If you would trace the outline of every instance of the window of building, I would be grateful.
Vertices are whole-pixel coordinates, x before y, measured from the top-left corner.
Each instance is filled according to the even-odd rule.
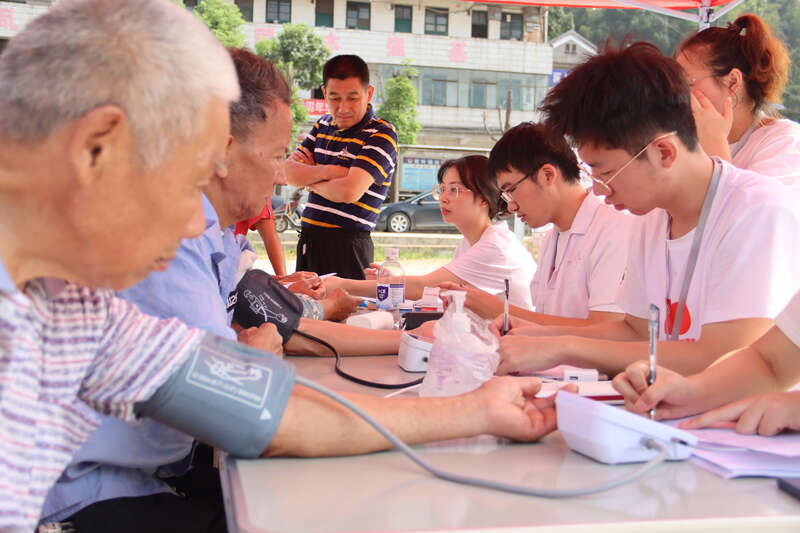
[[[448,20],[449,16],[447,8],[426,8],[425,13],[425,34],[448,35]]]
[[[333,0],[316,0],[315,5],[315,26],[328,27],[333,27]]]
[[[477,108],[492,108],[496,107],[497,97],[497,87],[495,83],[484,81],[473,80],[471,83],[470,92],[470,107]]]
[[[577,53],[577,47],[575,43],[567,43],[566,46],[566,53],[572,55],[578,54]]]
[[[272,23],[286,23],[291,22],[291,0],[267,0],[265,21]]]
[[[370,30],[370,4],[362,2],[347,2],[346,9],[346,27],[352,29]]]
[[[195,11],[194,10],[197,6],[199,0],[184,0],[184,4],[187,9],[191,11]]]
[[[457,92],[457,81],[453,80],[432,80],[432,100],[431,105],[438,106],[448,106],[455,107],[458,105]]]
[[[413,14],[412,6],[408,5],[394,5],[395,15],[395,32],[408,33],[412,33],[412,12]]]
[[[0,38],[0,54],[6,46],[8,42],[8,39]]]
[[[484,11],[480,11],[472,10],[472,29],[471,36],[474,38],[488,38],[488,12]]]
[[[247,22],[253,22],[253,0],[235,0],[235,4],[239,8],[243,18]]]
[[[515,39],[516,40],[522,40],[523,34],[522,30],[523,24],[523,19],[522,14],[508,13],[502,13],[501,18],[501,25],[500,38],[507,40]]]

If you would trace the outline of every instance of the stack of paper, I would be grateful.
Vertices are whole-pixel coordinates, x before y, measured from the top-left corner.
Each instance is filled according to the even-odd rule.
[[[727,479],[738,477],[800,477],[800,433],[786,433],[771,437],[737,434],[733,428],[709,428],[696,430],[685,430],[699,437],[701,443],[693,452],[692,461],[699,466]],[[721,449],[730,448],[732,450],[720,451],[702,450],[703,445]],[[679,421],[675,421],[669,425],[677,425]]]

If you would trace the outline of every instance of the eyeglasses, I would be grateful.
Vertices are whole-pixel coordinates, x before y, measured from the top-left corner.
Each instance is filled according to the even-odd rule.
[[[502,200],[509,204],[515,201],[513,193],[522,182],[536,174],[538,170],[525,175],[509,187],[501,191],[500,196]]]
[[[686,77],[687,84],[691,87],[692,87],[699,82],[705,79],[716,77],[712,73],[707,75],[696,77]]]
[[[470,189],[453,184],[447,185],[439,184],[435,184],[433,188],[432,193],[433,199],[438,201],[441,197],[444,192],[447,196],[457,198],[461,192],[472,192]]]
[[[594,176],[594,173],[590,166],[582,166],[582,168],[588,175],[593,182],[601,186],[607,195],[612,192],[612,190],[609,184],[623,171],[646,150],[649,146],[658,141],[673,135],[677,135],[677,131],[674,131],[658,136],[649,142],[636,154],[615,172],[613,174],[610,178],[605,181],[599,179]]]

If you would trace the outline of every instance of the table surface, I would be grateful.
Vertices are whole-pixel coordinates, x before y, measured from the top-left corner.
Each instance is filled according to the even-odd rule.
[[[725,480],[685,461],[664,463],[630,484],[596,495],[564,499],[533,498],[454,484],[431,477],[399,452],[391,451],[353,457],[306,459],[223,460],[221,470],[230,532],[260,532],[471,531],[642,531],[700,530],[705,531],[800,531],[800,502],[776,488],[774,480],[762,478]],[[487,436],[417,448],[428,461],[445,470],[540,488],[571,488],[595,485],[625,474],[636,466],[602,464],[570,451],[557,431],[534,444],[507,443]],[[333,373],[333,360],[325,358],[292,357],[299,374],[336,389],[378,395],[388,393],[347,382]],[[345,370],[363,377],[386,381],[404,382],[415,376],[398,369],[395,356],[346,358]]]

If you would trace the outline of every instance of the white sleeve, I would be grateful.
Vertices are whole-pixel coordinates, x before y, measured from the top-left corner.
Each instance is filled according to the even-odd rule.
[[[454,275],[480,289],[495,295],[504,291],[504,284],[503,280],[510,276],[507,266],[502,261],[506,254],[500,248],[494,240],[488,239],[481,239],[467,250],[455,257],[443,267]]]
[[[796,345],[800,348],[800,291],[792,299],[784,310],[775,318],[775,323],[780,330]]]
[[[734,157],[734,164],[742,168],[772,177],[778,177],[786,185],[792,186],[794,181],[800,179],[800,136],[793,134],[798,128],[791,128],[791,131],[780,134],[767,135],[741,163],[741,167]],[[766,128],[781,127],[780,123]]]
[[[749,207],[737,215],[737,221],[723,237],[713,255],[713,262],[706,281],[708,286],[702,324],[749,318],[775,318],[800,287],[800,277],[796,273],[800,263],[800,248],[797,244],[797,236],[800,229],[800,215],[785,204],[779,205],[761,203]]]
[[[626,314],[641,318],[647,318],[649,314],[649,304],[647,300],[647,286],[645,280],[645,246],[646,232],[645,217],[635,219],[629,225],[630,238],[625,266],[616,299],[618,304]]]
[[[617,301],[622,276],[626,266],[630,236],[630,217],[616,217],[608,220],[601,228],[603,235],[602,240],[598,239],[595,246],[590,252],[590,270],[588,274],[588,289],[589,297],[588,306],[590,311],[623,312]]]

